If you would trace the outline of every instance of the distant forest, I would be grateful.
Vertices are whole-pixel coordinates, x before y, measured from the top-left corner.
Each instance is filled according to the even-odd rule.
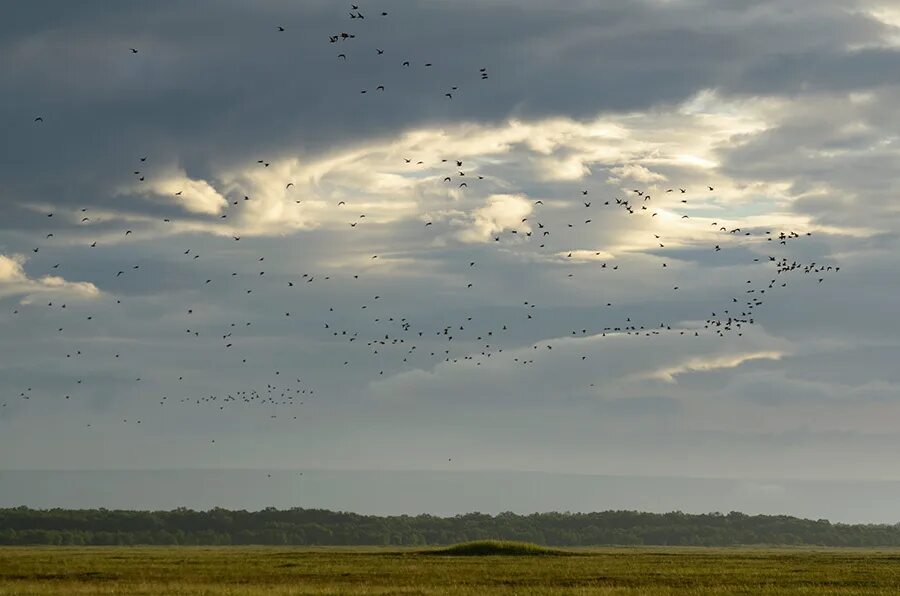
[[[503,513],[496,516],[474,513],[445,518],[428,515],[408,516],[372,516],[312,509],[277,510],[270,508],[255,512],[215,509],[208,511],[177,510],[152,512],[117,510],[38,510],[21,507],[0,510],[0,545],[395,545],[400,546],[439,545],[485,539],[519,540],[554,546],[641,545],[727,546],[746,545],[900,546],[900,525],[860,525],[834,524],[826,520],[807,520],[786,516],[746,515],[741,513],[692,515],[679,512],[660,514],[625,511],[589,513],[546,513],[526,515]]]

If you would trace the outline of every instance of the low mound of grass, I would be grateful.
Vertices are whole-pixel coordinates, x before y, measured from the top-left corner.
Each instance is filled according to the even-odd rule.
[[[544,547],[536,544],[523,542],[494,540],[483,540],[457,544],[441,549],[425,551],[425,554],[451,556],[559,556],[571,554],[564,551]]]

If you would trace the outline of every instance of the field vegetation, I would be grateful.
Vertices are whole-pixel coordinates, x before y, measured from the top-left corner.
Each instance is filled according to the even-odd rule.
[[[94,594],[171,595],[181,596],[245,595],[249,596],[318,595],[456,594],[461,595],[689,594],[693,595],[764,594],[894,595],[900,593],[900,551],[867,549],[798,549],[624,548],[545,550],[538,547],[494,542],[465,545],[455,549],[225,547],[0,547],[0,595]],[[562,552],[569,556],[547,556]]]

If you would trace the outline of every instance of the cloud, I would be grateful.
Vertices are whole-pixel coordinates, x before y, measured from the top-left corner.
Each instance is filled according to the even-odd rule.
[[[723,355],[708,357],[698,357],[690,358],[682,362],[666,368],[659,369],[647,374],[645,378],[661,380],[667,382],[674,383],[678,375],[697,372],[704,372],[737,367],[748,361],[761,360],[779,360],[786,355],[780,352],[768,351],[770,352],[755,352],[731,355]]]
[[[651,184],[657,182],[665,181],[666,177],[661,174],[653,172],[647,168],[639,164],[626,164],[626,165],[614,167],[609,170],[611,175],[609,181],[613,183],[619,183],[625,180],[630,180],[645,184]],[[684,155],[676,157],[691,164],[691,160],[684,159]],[[695,160],[700,158],[694,158]]]
[[[227,201],[208,181],[191,179],[183,171],[170,174],[165,174],[159,179],[154,178],[147,190],[140,184],[131,186],[126,192],[133,194],[142,194],[146,190],[155,195],[178,205],[185,210],[192,213],[210,215],[219,215],[228,205]]]
[[[661,327],[657,326],[633,331],[626,330],[570,336],[541,338],[527,345],[508,347],[501,352],[476,345],[469,346],[470,351],[436,364],[432,368],[412,370],[377,380],[371,384],[372,391],[387,403],[404,403],[435,404],[448,399],[457,404],[480,400],[488,391],[494,404],[514,402],[523,407],[532,407],[536,404],[604,402],[635,399],[635,404],[657,405],[659,401],[660,382],[669,386],[679,374],[720,372],[754,361],[777,361],[791,353],[790,343],[757,329],[749,329],[743,337],[721,338],[697,325]],[[686,395],[667,395],[683,405],[696,400]],[[687,350],[699,355],[685,359],[682,353]],[[623,402],[618,402],[615,411],[624,410]],[[695,331],[703,334],[695,338]]]
[[[557,252],[555,256],[561,260],[570,260],[570,262],[579,262],[577,263],[596,261],[604,262],[611,259],[615,258],[613,254],[605,251],[595,251],[584,249],[578,249],[566,252]]]
[[[875,2],[870,5],[869,10],[869,14],[875,19],[883,23],[892,29],[893,33],[882,39],[876,40],[875,44],[879,42],[889,47],[900,47],[900,10],[893,4],[881,2]],[[866,47],[864,44],[860,47]]]
[[[531,227],[521,221],[532,213],[532,203],[523,196],[511,195],[492,195],[486,199],[484,206],[475,210],[472,215],[470,224],[458,234],[462,242],[488,242],[495,234],[514,229],[523,233],[531,231]]]
[[[420,128],[374,142],[362,142],[321,154],[270,156],[267,166],[255,163],[234,168],[222,163],[209,176],[213,183],[169,177],[151,185],[168,195],[175,187],[199,186],[192,211],[215,214],[227,194],[233,202],[224,210],[228,220],[201,222],[188,220],[196,229],[206,225],[213,234],[274,235],[323,227],[340,230],[363,214],[367,225],[386,225],[413,219],[447,221],[458,226],[469,220],[473,230],[456,235],[468,243],[519,223],[509,217],[499,227],[503,205],[490,206],[492,196],[538,196],[558,208],[568,203],[557,194],[548,194],[547,183],[597,184],[585,178],[595,169],[607,169],[612,175],[607,182],[649,185],[648,192],[664,192],[657,184],[673,179],[672,184],[696,187],[699,179],[719,185],[718,200],[745,200],[747,188],[729,188],[728,181],[698,170],[697,163],[711,163],[715,142],[723,142],[733,134],[745,135],[763,128],[764,112],[756,113],[743,103],[738,109],[705,93],[703,101],[694,101],[659,114],[604,116],[585,123],[563,118],[525,121],[516,118],[493,126],[449,125],[440,128]],[[657,194],[658,209],[663,219],[675,197]],[[761,184],[752,189],[755,193],[776,192],[787,203],[783,188]],[[722,211],[722,204],[704,204]],[[462,167],[453,163],[464,155]],[[517,185],[525,191],[508,192]],[[665,175],[649,168],[664,168]]]
[[[47,275],[37,278],[30,278],[24,270],[25,257],[15,254],[10,256],[0,255],[0,298],[12,296],[22,296],[22,303],[30,302],[37,294],[48,294],[65,296],[74,298],[89,299],[100,297],[100,290],[93,284],[89,282],[70,282],[59,276]]]

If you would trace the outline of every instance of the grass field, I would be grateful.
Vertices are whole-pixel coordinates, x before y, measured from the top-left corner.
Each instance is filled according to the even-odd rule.
[[[341,549],[157,547],[106,548],[54,547],[0,547],[0,594],[88,594],[197,595],[394,594],[619,594],[900,594],[900,551],[870,550],[743,549],[623,549],[570,550],[571,556],[546,555],[462,556],[397,549]]]

